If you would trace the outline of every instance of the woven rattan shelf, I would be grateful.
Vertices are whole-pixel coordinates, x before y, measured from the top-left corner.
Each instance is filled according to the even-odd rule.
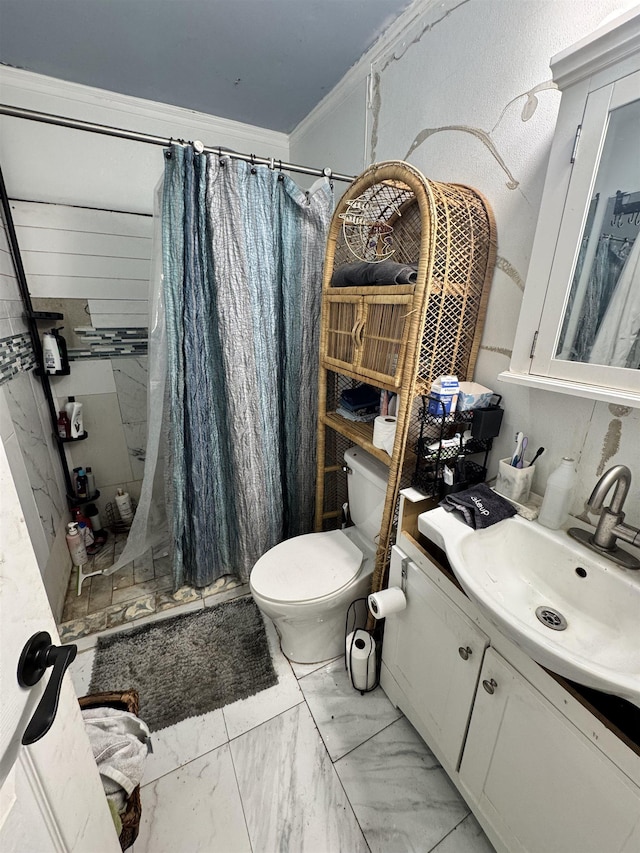
[[[337,526],[342,504],[346,499],[346,482],[342,467],[342,455],[349,446],[358,445],[389,465],[389,479],[372,587],[375,591],[383,587],[390,554],[399,492],[419,435],[416,396],[429,393],[432,381],[440,375],[455,374],[460,380],[472,378],[480,342],[495,259],[495,228],[492,213],[481,195],[469,187],[430,181],[408,163],[393,161],[373,165],[355,180],[338,204],[330,226],[324,267],[320,354],[316,531]],[[342,391],[362,383],[398,393],[397,427],[392,455],[372,445],[373,424],[350,421],[336,414]],[[359,261],[376,263],[384,259],[418,267],[410,285],[382,281],[373,286],[333,287],[334,274],[343,266]]]

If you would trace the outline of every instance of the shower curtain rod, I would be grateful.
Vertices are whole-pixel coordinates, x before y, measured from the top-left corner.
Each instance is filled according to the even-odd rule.
[[[158,136],[65,117],[8,105],[0,104],[0,114],[84,131],[166,147],[176,142],[184,143],[183,139],[166,138]],[[203,146],[203,153],[222,154],[257,165],[266,165],[273,169],[283,170],[350,183],[354,181],[356,177],[332,172],[330,168],[319,169],[284,162],[276,158],[267,158],[237,152],[218,146]]]

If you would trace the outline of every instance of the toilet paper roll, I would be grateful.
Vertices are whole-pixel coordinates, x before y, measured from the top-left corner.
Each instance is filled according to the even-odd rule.
[[[368,604],[371,614],[377,619],[381,619],[393,614],[400,612],[405,609],[407,604],[404,592],[398,587],[391,587],[387,589],[368,595]]]
[[[374,422],[373,437],[373,442],[374,446],[380,449],[384,449],[389,455],[392,455],[396,429],[396,418],[391,416],[380,416],[375,418]]]
[[[362,629],[358,629],[347,636],[346,641],[346,657],[348,673],[354,687],[359,690],[364,691],[372,689],[376,680],[376,645],[375,641],[368,632]]]

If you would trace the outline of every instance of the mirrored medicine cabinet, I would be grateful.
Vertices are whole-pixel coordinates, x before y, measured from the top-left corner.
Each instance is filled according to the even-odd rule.
[[[515,383],[640,407],[640,174],[640,10],[636,7],[552,59],[551,67],[562,96],[510,368],[499,377]]]

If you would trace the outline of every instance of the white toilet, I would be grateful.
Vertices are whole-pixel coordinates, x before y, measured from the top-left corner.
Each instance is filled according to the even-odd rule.
[[[355,526],[341,530],[301,535],[285,541],[272,548],[257,561],[250,575],[250,588],[259,609],[272,619],[280,636],[282,651],[292,662],[313,663],[331,659],[344,653],[345,629],[347,610],[352,601],[369,593],[387,486],[388,467],[360,448],[349,448],[344,457],[348,472],[348,489],[350,514]]]

